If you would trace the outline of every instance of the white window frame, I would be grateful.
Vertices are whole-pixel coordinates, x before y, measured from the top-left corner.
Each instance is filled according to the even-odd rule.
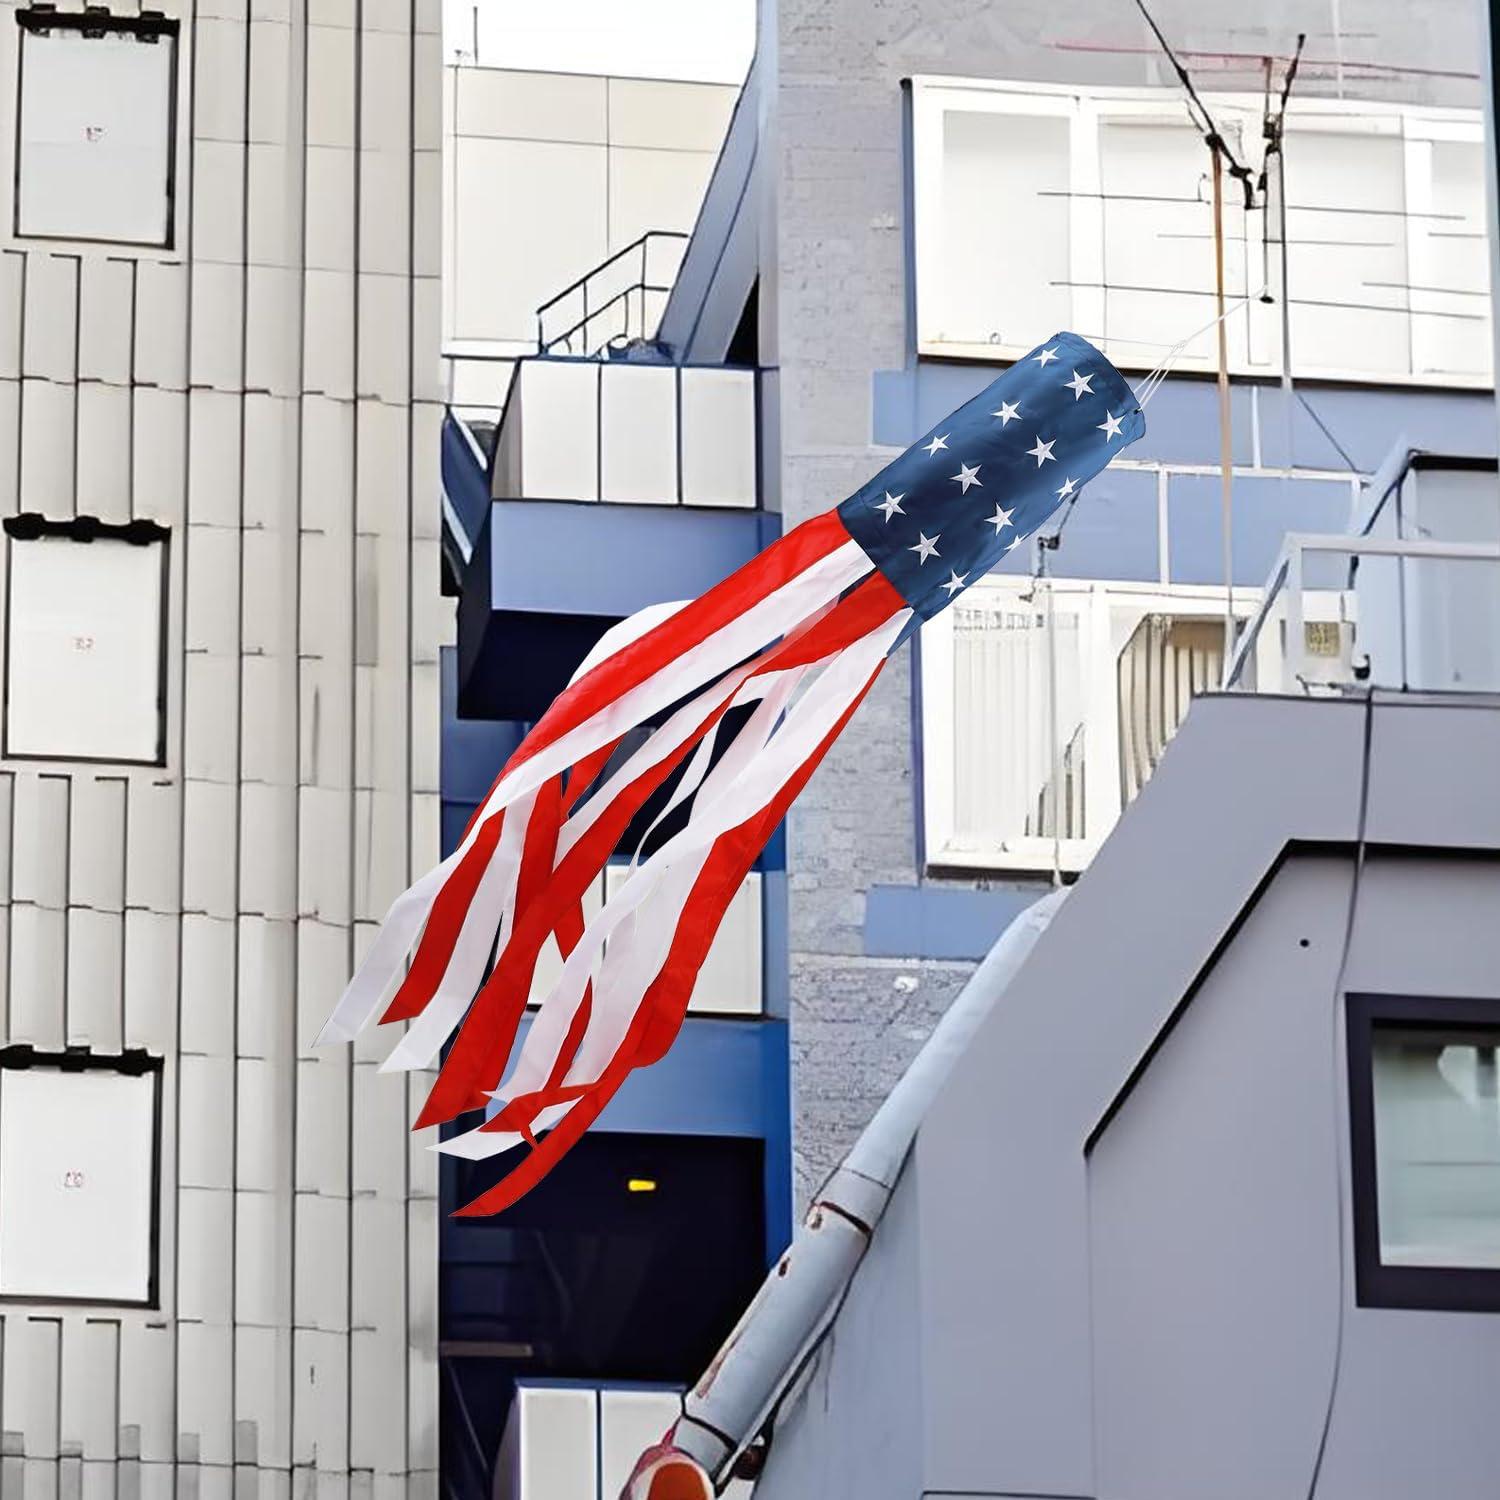
[[[917,353],[966,360],[1010,362],[1029,352],[1030,345],[937,339],[929,334],[927,320],[943,270],[940,258],[923,250],[941,242],[944,117],[951,110],[1035,117],[1061,117],[1070,120],[1070,179],[1075,195],[1100,191],[1100,124],[1123,120],[1173,122],[1186,120],[1185,105],[1174,89],[1087,89],[1014,81],[917,77],[912,80],[912,152]],[[1483,119],[1479,110],[1422,108],[1365,101],[1308,99],[1295,101],[1290,127],[1297,131],[1347,132],[1358,123],[1365,132],[1404,139],[1405,201],[1414,214],[1432,200],[1431,145],[1438,142],[1484,143]],[[1103,204],[1097,197],[1075,196],[1069,200],[1069,260],[1059,273],[1073,283],[1070,326],[1088,338],[1104,328]],[[1279,374],[1279,306],[1252,302],[1228,318],[1231,374]],[[1489,389],[1493,380],[1485,373],[1356,370],[1302,360],[1294,345],[1295,375],[1356,383]],[[1222,129],[1248,123],[1258,163],[1263,99],[1259,95],[1219,94],[1204,96]],[[1420,286],[1431,243],[1421,218],[1405,218],[1407,275]],[[1159,352],[1112,339],[1104,351],[1124,370],[1148,370]],[[1181,319],[1162,335],[1164,340],[1189,335],[1213,316],[1206,300],[1200,318],[1194,301],[1183,297]],[[1175,361],[1177,369],[1207,371],[1215,367],[1214,341],[1205,338]],[[1414,354],[1433,311],[1407,314]],[[1225,181],[1231,234],[1239,212],[1238,184]],[[1250,355],[1253,326],[1255,347],[1273,350],[1272,357],[1254,363]]]
[[[1111,636],[1111,609],[1126,605],[1147,614],[1210,619],[1223,618],[1224,590],[1215,586],[1054,579],[1054,608],[1079,617],[1079,645],[1083,654],[1085,831],[1082,838],[1014,837],[988,847],[958,835],[953,774],[957,704],[954,683],[954,611],[946,610],[927,622],[920,637],[920,684],[923,743],[923,816],[927,867],[934,871],[1039,872],[1052,868],[1055,843],[1061,869],[1072,874],[1085,869],[1121,814],[1116,661]],[[1001,603],[1010,598],[1023,608],[1022,596],[1034,586],[1029,578],[991,575],[974,585]],[[1254,614],[1261,590],[1235,588],[1235,614],[1242,619]],[[1045,610],[1044,582],[1032,607]]]
[[[17,232],[19,165],[19,116],[22,81],[21,27],[14,18],[17,12],[34,8],[23,4],[8,13],[0,27],[0,77],[8,83],[14,103],[10,129],[0,132],[0,175],[4,184],[0,198],[4,216],[0,228],[0,244],[15,250],[43,249],[62,254],[70,249],[91,250],[142,261],[180,262],[187,239],[191,198],[191,85],[193,73],[191,13],[177,0],[153,0],[150,9],[176,25],[168,158],[170,168],[168,231],[166,243],[117,240],[83,236],[67,237],[21,234]],[[116,4],[110,7],[108,18],[129,22],[140,20],[140,11]],[[71,7],[62,13],[77,15]]]

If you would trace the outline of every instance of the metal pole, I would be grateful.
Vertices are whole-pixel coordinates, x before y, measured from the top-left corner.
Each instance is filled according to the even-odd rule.
[[[1052,883],[1056,887],[1061,886],[1062,758],[1058,725],[1058,694],[1054,588],[1047,567],[1048,546],[1046,538],[1038,536],[1038,580],[1045,588],[1046,610],[1045,619],[1048,677],[1048,716],[1051,762],[1053,841]]]
[[[1287,203],[1284,146],[1278,144],[1275,156],[1278,209],[1278,231],[1280,238],[1280,296],[1282,363],[1281,387],[1284,425],[1284,462],[1288,477],[1293,466],[1294,394],[1292,368],[1288,238],[1287,229]]]
[[[1227,330],[1226,325],[1223,214],[1223,171],[1220,148],[1211,139],[1214,237],[1217,314],[1218,385],[1222,495],[1222,539],[1225,588],[1224,655],[1227,661],[1232,654],[1235,638],[1232,568],[1232,450],[1230,393],[1228,373]]]

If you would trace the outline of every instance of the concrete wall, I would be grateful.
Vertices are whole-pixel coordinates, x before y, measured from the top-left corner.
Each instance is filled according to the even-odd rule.
[[[762,19],[760,74],[775,103],[764,139],[769,195],[761,274],[762,361],[779,369],[780,497],[789,525],[840,501],[891,455],[874,442],[889,388],[881,372],[905,372],[914,357],[907,319],[907,215],[901,80],[915,73],[1170,87],[1174,81],[1139,16],[1118,6],[982,5],[969,0],[909,0],[873,9],[854,0],[784,0]],[[791,814],[790,846],[795,1135],[799,1190],[804,1194],[833,1164],[968,971],[945,963],[868,958],[864,921],[865,892],[873,885],[913,886],[919,879],[912,723],[912,647],[898,654]],[[1340,5],[1341,38],[1331,37],[1331,15],[1279,1],[1246,17],[1243,7],[1172,0],[1156,16],[1211,88],[1260,90],[1262,53],[1286,54],[1300,29],[1312,35],[1298,88],[1304,93],[1477,106],[1478,10],[1461,0],[1413,8],[1382,0]],[[1181,381],[1191,398],[1169,425],[1177,464],[1216,462],[1215,427],[1190,416],[1200,393]],[[921,395],[910,395],[908,423],[881,421],[883,442],[903,443],[919,431]],[[1468,397],[1457,425],[1467,428],[1470,405],[1493,411],[1481,397]],[[1379,426],[1393,435],[1403,419],[1385,410]],[[1152,410],[1169,413],[1175,398],[1166,391]]]
[[[1480,1500],[1500,1457],[1484,1404],[1500,1373],[1500,1330],[1492,1313],[1394,1311],[1355,1305],[1340,973],[1358,837],[1366,708],[1361,703],[1214,697],[1197,703],[1166,757],[981,1029],[922,1126],[911,1160],[803,1397],[788,1406],[758,1492],[764,1500],[802,1495],[811,1476],[829,1498],[871,1494],[871,1433],[881,1434],[881,1470],[904,1484],[892,1496],[1305,1497],[1309,1492],[1326,1411],[1333,1411],[1318,1495],[1400,1497],[1435,1490]],[[1500,812],[1491,767],[1500,744],[1500,712],[1493,703],[1433,704],[1380,696],[1371,715],[1366,858],[1343,990],[1499,999],[1500,949],[1489,917],[1499,896]]]
[[[193,6],[165,3],[182,21],[178,246],[166,254],[87,244],[6,242],[0,253],[0,511],[154,519],[170,528],[167,756],[161,768],[14,761],[0,768],[0,973],[6,1042],[144,1049],[166,1060],[159,1308],[9,1306],[0,1311],[0,1492],[9,1500],[79,1497],[436,1495],[435,1171],[406,1126],[425,1081],[376,1076],[377,1051],[312,1051],[311,1040],[393,895],[437,854],[440,606],[438,582],[440,15],[428,0],[221,0]]]

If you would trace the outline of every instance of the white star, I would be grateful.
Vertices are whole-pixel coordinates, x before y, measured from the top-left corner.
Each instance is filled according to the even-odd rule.
[[[1037,355],[1033,357],[1034,362],[1038,362],[1044,368],[1048,363],[1057,359],[1056,346],[1050,349],[1045,348]]]
[[[1097,429],[1105,433],[1107,442],[1121,435],[1121,418],[1116,416],[1107,414],[1105,423],[1099,424]]]
[[[972,486],[983,487],[982,482],[977,478],[980,465],[968,466],[961,462],[960,473],[950,477],[953,481],[961,484],[961,494],[966,494],[968,489]]]
[[[967,575],[959,575],[950,569],[950,578],[941,585],[947,592],[950,599],[964,586]]]
[[[1023,538],[1019,535],[1004,549],[1006,553],[1012,552],[1020,545]]]
[[[1092,394],[1091,383],[1091,376],[1080,374],[1074,369],[1072,381],[1064,382],[1064,386],[1073,390],[1075,394],[1075,401],[1086,393]]]
[[[1056,440],[1044,442],[1038,434],[1035,445],[1031,450],[1026,450],[1029,456],[1036,456],[1038,469],[1047,461],[1055,461],[1053,456],[1052,449]]]
[[[947,435],[935,436],[930,444],[926,445],[925,450],[930,457],[938,451],[947,447]]]
[[[1013,525],[1011,518],[1014,512],[1005,510],[997,504],[994,517],[987,518],[987,524],[993,525],[997,536],[1004,527]]]
[[[1002,402],[1000,409],[992,413],[992,416],[1000,418],[1002,422],[1002,427],[1006,425],[1012,420],[1018,417],[1019,413],[1018,404]]]
[[[885,521],[888,523],[893,514],[905,514],[900,502],[904,497],[904,493],[893,496],[886,491],[884,500],[872,503],[874,508],[883,512]]]
[[[919,531],[919,543],[907,549],[919,553],[919,565],[924,564],[928,557],[940,555],[935,544],[941,537],[928,538]]]
[[[1076,481],[1071,477],[1066,480],[1064,484],[1056,493],[1059,500],[1065,499],[1072,495],[1076,488]]]

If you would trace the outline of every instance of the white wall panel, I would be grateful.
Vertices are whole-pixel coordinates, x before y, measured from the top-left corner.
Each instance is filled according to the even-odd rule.
[[[673,367],[605,363],[600,370],[600,416],[601,500],[670,504],[677,498],[677,370]]]
[[[735,87],[716,84],[696,84],[674,81],[613,77],[608,80],[610,141],[616,146],[653,148],[682,152],[718,154],[739,92]]]
[[[188,274],[184,263],[144,260],[136,266],[134,377],[137,384],[179,390],[187,387],[187,350]]]
[[[66,1038],[68,1046],[87,1046],[102,1052],[117,1053],[122,1045],[124,920],[121,913],[74,907],[67,915]]]
[[[122,256],[99,257],[83,256],[80,267],[78,372],[80,379],[92,379],[123,386],[130,382],[135,298],[135,263]]]
[[[65,1043],[64,1015],[66,959],[66,918],[62,910],[16,903],[12,906],[10,929],[9,1027],[10,1040],[29,1043],[41,1050],[60,1050]]]
[[[243,261],[245,249],[245,188],[246,148],[241,141],[200,140],[196,145],[192,190],[191,217],[194,261],[236,265]]]
[[[0,377],[17,378],[21,372],[21,348],[24,317],[23,284],[27,257],[19,251],[0,249]]]
[[[352,272],[334,270],[310,271],[305,274],[305,294],[303,306],[303,382],[307,391],[326,396],[352,399],[354,392],[355,345],[355,278]]]
[[[127,386],[89,383],[77,386],[79,440],[77,447],[76,504],[78,513],[117,523],[131,520],[131,394]]]
[[[39,511],[54,519],[74,515],[76,420],[76,386],[44,379],[27,379],[22,381],[21,406],[20,491],[22,509]]]
[[[393,0],[308,0],[306,29],[285,0],[261,5],[248,29],[242,5],[206,0],[184,23],[183,121],[177,254],[57,250],[0,254],[1,508],[152,517],[172,526],[167,761],[164,770],[83,776],[70,808],[69,777],[26,775],[19,821],[0,806],[0,864],[15,863],[15,893],[0,912],[0,1006],[11,1036],[40,1044],[144,1045],[165,1057],[162,1313],[149,1320],[70,1320],[60,1355],[55,1324],[34,1349],[23,1317],[0,1311],[0,1345],[41,1373],[51,1404],[0,1416],[26,1450],[0,1459],[0,1487],[36,1498],[174,1500],[180,1480],[201,1500],[291,1500],[317,1472],[318,1495],[349,1494],[350,1365],[371,1356],[359,1445],[368,1457],[361,1493],[426,1494],[432,1475],[408,1481],[407,1465],[434,1462],[435,1219],[429,1195],[408,1231],[406,1195],[414,1172],[431,1195],[432,1160],[412,1153],[404,1089],[373,1077],[358,1117],[373,1129],[359,1168],[391,1211],[374,1244],[349,1239],[353,1048],[312,1053],[310,1042],[348,975],[353,932],[361,943],[411,869],[414,765],[425,787],[421,836],[436,845],[436,641],[452,624],[435,605],[439,370],[440,15]],[[356,1287],[366,1325],[351,1351],[350,1299]],[[356,699],[374,745],[355,755]],[[429,410],[410,412],[414,360]],[[24,324],[28,381],[18,383]]]
[[[685,368],[682,373],[682,489],[684,504],[752,506],[756,503],[756,445],[757,439],[755,377],[751,371]]]
[[[79,257],[48,254],[31,256],[28,262],[25,309],[23,374],[66,384],[75,378],[79,276]]]
[[[527,137],[585,144],[604,144],[608,128],[607,80],[601,77],[540,72],[536,73],[467,67],[455,69],[456,107],[456,131],[459,136]]]
[[[191,291],[189,360],[190,380],[193,386],[208,386],[223,390],[236,390],[240,384],[244,360],[245,274],[244,266],[199,262],[194,267],[190,282]]]
[[[530,498],[592,500],[598,499],[598,411],[600,366],[595,362],[527,361],[520,366],[519,393],[524,424],[522,443],[522,493]]]

